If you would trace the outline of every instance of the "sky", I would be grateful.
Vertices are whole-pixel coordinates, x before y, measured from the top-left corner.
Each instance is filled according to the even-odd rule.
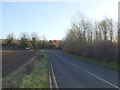
[[[46,36],[48,40],[60,40],[64,37],[67,30],[70,27],[71,23],[71,19],[75,16],[77,12],[79,12],[86,15],[88,17],[93,21],[100,20],[104,17],[107,16],[107,17],[111,17],[115,20],[117,21],[118,15],[118,0],[108,0],[106,3],[105,0],[102,0],[98,2],[75,2],[2,2],[2,6],[0,2],[0,7],[2,7],[2,12],[0,12],[0,17],[2,21],[3,22],[0,22],[2,26],[1,27],[2,32],[0,34],[0,38],[6,38],[6,36],[10,33],[14,33],[15,37],[18,38],[19,38],[21,33],[23,32],[27,32],[30,35],[34,32],[38,34],[38,36],[42,39],[43,36]]]

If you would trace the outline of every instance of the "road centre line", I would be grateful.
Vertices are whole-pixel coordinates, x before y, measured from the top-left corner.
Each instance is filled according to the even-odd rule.
[[[87,73],[91,75],[104,82],[114,87],[119,89],[120,90],[120,88],[117,86],[101,78],[93,74],[88,71],[84,71]],[[55,55],[57,56],[64,59],[64,60],[68,62],[72,65],[78,68],[80,68],[80,67],[72,63],[66,59],[56,54]]]
[[[95,77],[100,80],[107,83],[108,84],[116,88],[120,89],[119,87],[103,79],[93,74],[88,71],[84,71],[87,73],[93,76],[94,77]]]
[[[98,79],[103,81],[104,82],[105,82],[110,85],[114,87],[119,89],[120,90],[120,88],[117,86],[101,78],[93,74],[88,71],[84,71],[91,75],[97,78]],[[76,66],[74,67],[80,68],[80,67],[72,63],[65,59],[66,61],[70,63],[70,64]],[[79,71],[79,70],[78,69],[78,71]]]
[[[69,63],[78,68],[80,67],[70,62]]]
[[[72,63],[66,59],[54,53],[55,55],[63,59],[72,65],[78,68],[80,67],[78,66],[77,65]]]

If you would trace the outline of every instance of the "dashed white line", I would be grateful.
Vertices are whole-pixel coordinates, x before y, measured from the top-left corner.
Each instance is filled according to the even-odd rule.
[[[91,75],[95,77],[104,82],[105,82],[110,85],[116,88],[120,89],[119,87],[103,79],[93,74],[88,71],[84,71]]]
[[[72,63],[66,59],[62,57],[57,55],[57,54],[54,53],[55,55],[63,59],[68,62],[72,65],[78,68],[80,67],[78,66],[77,65]]]
[[[103,79],[93,74],[88,71],[84,71],[91,75],[104,82],[105,82],[110,85],[116,88],[120,89],[119,87]],[[60,56],[56,55],[57,56],[64,59],[64,60],[68,62],[72,65],[78,68],[81,68],[75,64],[74,64],[70,62],[66,59]],[[56,85],[57,87],[59,86],[57,85]],[[56,81],[56,79],[54,80]],[[53,72],[53,74],[54,74],[54,73]],[[57,84],[58,83],[56,83],[56,84]]]
[[[68,60],[64,58],[65,61],[69,61]]]
[[[80,67],[70,62],[69,63],[78,68]]]

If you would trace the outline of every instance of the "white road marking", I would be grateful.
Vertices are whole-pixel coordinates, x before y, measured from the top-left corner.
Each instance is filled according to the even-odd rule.
[[[120,89],[119,87],[103,79],[93,74],[88,71],[84,71],[91,75],[99,79],[100,80],[101,80],[107,83],[116,88]],[[64,60],[68,62],[72,65],[78,68],[80,68],[80,67],[72,63],[66,59],[62,57],[57,55],[58,54],[54,54],[57,56],[64,59]]]
[[[97,78],[102,81],[107,83],[108,84],[116,88],[120,89],[119,87],[103,79],[93,74],[88,71],[84,71],[91,75]],[[72,63],[66,59],[54,53],[55,55],[63,59],[68,62],[72,65],[73,65],[78,68],[80,68],[80,67]]]
[[[55,55],[61,58],[69,63],[74,66],[78,68],[80,67],[78,66],[77,65],[72,63],[66,59],[62,57],[57,55],[57,54],[54,53]]]
[[[63,58],[65,61],[69,61],[67,59]]]
[[[78,68],[80,67],[70,62],[69,63]]]
[[[103,79],[93,74],[88,71],[84,71],[91,75],[95,77],[104,82],[105,82],[110,85],[116,88],[120,89],[119,87]]]
[[[52,88],[52,83],[51,80],[52,82],[50,72],[50,70],[49,72],[49,76],[50,88]]]
[[[52,74],[53,74],[53,80],[54,78],[56,88],[58,88],[58,85],[56,81],[53,69],[51,62],[50,62]]]

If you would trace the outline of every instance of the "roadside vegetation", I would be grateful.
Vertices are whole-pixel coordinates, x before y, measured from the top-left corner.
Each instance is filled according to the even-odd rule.
[[[34,57],[28,62],[21,67],[15,71],[11,73],[9,73],[11,74],[7,76],[2,79],[2,87],[5,88],[49,88],[49,83],[48,68],[49,70],[48,65],[48,59],[46,55],[43,51],[37,51],[37,53],[38,53],[36,57]]]
[[[117,26],[118,26],[117,22],[112,19],[113,18],[104,17],[101,21],[91,22],[89,18],[88,18],[84,15],[80,13],[77,14],[77,15],[73,17],[72,21],[71,26],[68,30],[66,34],[66,35],[62,41],[61,45],[60,43],[60,47],[63,51],[73,54],[71,55],[75,55],[81,57],[81,61],[83,59],[88,61],[93,62],[106,66],[110,67],[116,70],[118,70],[118,54],[120,50],[119,48],[120,42],[119,43],[120,38],[117,33],[118,33],[118,31]]]
[[[49,88],[49,78],[48,74],[49,70],[47,69],[49,69],[48,64],[48,58],[44,52],[41,53],[44,53],[44,58],[41,59],[40,62],[36,62],[36,66],[31,74],[25,78],[23,80],[22,85],[21,83],[20,88]]]
[[[2,48],[9,49],[35,49],[33,50],[42,49],[54,49],[58,48],[59,45],[61,41],[59,40],[50,40],[48,41],[46,36],[44,36],[41,38],[34,32],[33,34],[32,32],[30,36],[27,32],[24,32],[20,34],[19,38],[16,39],[15,35],[13,34],[15,33],[12,33],[8,34],[6,38],[4,39],[2,39]]]

